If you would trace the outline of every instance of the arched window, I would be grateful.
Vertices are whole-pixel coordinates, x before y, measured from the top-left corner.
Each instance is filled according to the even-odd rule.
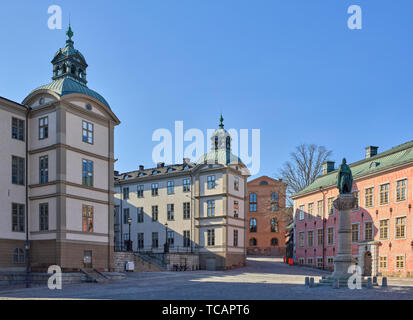
[[[272,218],[271,221],[271,232],[278,232],[278,223],[275,218]]]
[[[278,246],[278,239],[276,238],[272,238],[271,241],[271,245],[274,246]]]
[[[62,72],[63,74],[67,72],[67,66],[65,63],[62,67]]]
[[[218,136],[215,136],[215,150],[218,150],[219,143],[219,139]]]
[[[252,246],[256,246],[257,244],[257,239],[255,238],[251,238],[249,242],[249,245]]]
[[[57,76],[59,75],[59,66],[56,66],[54,71],[54,75]]]
[[[251,193],[250,196],[250,205],[249,209],[251,209],[248,211],[255,212],[257,211],[257,195],[255,193]]]
[[[250,219],[250,232],[257,232],[257,222],[255,218],[251,218],[253,219]]]
[[[271,195],[271,211],[279,211],[279,197],[278,193],[274,192]]]
[[[271,194],[271,201],[273,202],[277,202],[279,201],[279,197],[278,193],[274,192]]]
[[[73,65],[71,67],[71,74],[75,75],[76,73],[76,67],[77,66]]]
[[[231,150],[231,140],[230,136],[227,136],[226,139],[226,151],[230,152],[229,151]]]

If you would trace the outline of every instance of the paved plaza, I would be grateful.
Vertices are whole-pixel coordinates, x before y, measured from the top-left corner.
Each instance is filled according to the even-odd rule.
[[[336,289],[327,287],[305,288],[304,283],[306,276],[313,276],[317,282],[323,275],[329,275],[329,272],[300,266],[289,266],[283,263],[279,258],[259,257],[255,258],[249,258],[247,266],[238,270],[224,271],[170,272],[129,273],[126,279],[113,281],[105,284],[87,283],[63,286],[63,290],[50,290],[44,287],[8,289],[4,288],[0,289],[0,299],[28,298],[33,299],[41,298],[52,299],[146,299],[177,300],[193,299],[218,300],[224,299],[237,300],[262,299],[266,300],[289,299],[315,299],[320,300],[343,299],[395,299],[399,300],[408,299],[413,299],[413,280],[395,279],[389,279],[389,285],[386,289],[380,287],[371,289],[351,290],[346,288]]]

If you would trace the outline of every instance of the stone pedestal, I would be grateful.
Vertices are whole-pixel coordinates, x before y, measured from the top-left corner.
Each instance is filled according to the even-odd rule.
[[[350,214],[352,209],[354,208],[357,200],[352,194],[340,194],[334,202],[334,206],[338,211],[338,219],[337,254],[334,260],[334,271],[332,275],[332,278],[343,280],[347,279],[352,275],[348,273],[348,268],[353,264],[352,251],[352,241],[351,237],[352,235]]]

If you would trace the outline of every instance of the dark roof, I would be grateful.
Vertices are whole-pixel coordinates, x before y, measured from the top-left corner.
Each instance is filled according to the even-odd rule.
[[[400,145],[378,154],[372,157],[358,161],[349,165],[352,171],[354,180],[370,174],[379,172],[393,167],[411,162],[413,162],[413,140]],[[319,176],[314,182],[299,192],[293,195],[291,198],[295,198],[319,190],[321,187],[324,188],[336,185],[338,169],[327,174]]]
[[[114,176],[115,182],[122,182],[142,178],[148,177],[152,177],[156,176],[160,178],[164,177],[169,174],[180,172],[185,172],[192,171],[195,167],[197,165],[191,162],[186,162],[188,163],[169,165],[165,165],[162,167],[158,167],[150,168],[142,170],[138,170],[129,172],[121,173]],[[185,168],[188,166],[187,170]],[[159,172],[155,174],[154,172]]]

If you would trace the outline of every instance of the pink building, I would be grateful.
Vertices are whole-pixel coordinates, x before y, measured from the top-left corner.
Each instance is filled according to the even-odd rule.
[[[356,262],[362,269],[364,275],[413,276],[413,221],[412,217],[413,183],[413,140],[381,153],[377,153],[378,147],[366,147],[366,158],[350,165],[354,177],[353,193],[358,199],[358,206],[352,211],[352,252]],[[339,193],[336,187],[337,175],[333,162],[326,162],[323,166],[322,175],[312,184],[292,197],[294,201],[295,239],[295,263],[306,264],[322,268],[333,269],[333,264],[337,249],[337,241],[338,213],[333,206],[333,202]]]

